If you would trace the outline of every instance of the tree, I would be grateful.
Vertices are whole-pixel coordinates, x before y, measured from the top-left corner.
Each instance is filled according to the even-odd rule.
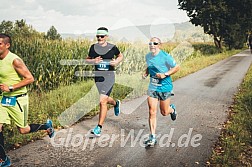
[[[22,20],[16,20],[15,23],[11,22],[12,21],[7,21],[3,20],[0,25],[0,31],[1,33],[5,33],[12,36],[14,38],[12,39],[20,37],[23,38],[40,37],[38,38],[42,37],[42,34],[33,29],[32,27],[26,24],[25,20],[21,19]]]
[[[3,33],[7,34],[11,34],[14,28],[13,23],[11,21],[7,21],[3,20],[0,25],[0,32]]]
[[[221,43],[222,43],[224,33],[225,29],[224,25],[226,17],[226,13],[227,9],[225,3],[220,0],[210,1],[212,0],[178,0],[179,4],[179,9],[186,10],[189,17],[191,23],[197,26],[202,26],[204,30],[204,32],[208,34],[213,35],[214,39],[214,42],[217,47],[221,49],[222,47]]]
[[[208,34],[213,35],[215,44],[218,48],[222,49],[222,40],[231,48],[241,48],[245,40],[245,31],[251,31],[251,27],[252,23],[251,18],[252,9],[251,8],[252,4],[252,0],[228,0],[230,1],[222,0],[178,0],[179,4],[179,9],[186,10],[191,22],[197,26],[201,26],[204,28],[204,32]]]
[[[243,47],[245,42],[246,42],[246,35],[249,31],[250,33],[252,29],[251,24],[252,26],[252,20],[251,16],[252,10],[251,5],[252,7],[252,0],[232,0],[230,1],[226,1],[226,4],[228,8],[228,14],[229,16],[227,22],[227,30],[224,41],[226,45],[230,48],[241,48]]]
[[[21,37],[30,38],[32,35],[32,30],[33,32],[32,28],[27,25],[25,20],[21,19],[22,20],[16,20],[14,24],[13,35],[15,35],[17,38],[18,36]]]
[[[59,34],[54,26],[51,26],[49,30],[47,32],[46,37],[45,35],[46,39],[55,40],[61,40],[62,39],[60,34]]]

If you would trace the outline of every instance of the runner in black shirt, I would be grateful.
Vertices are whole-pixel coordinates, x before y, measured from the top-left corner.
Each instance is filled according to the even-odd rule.
[[[104,27],[101,27],[97,29],[97,33],[96,35],[98,42],[90,47],[89,53],[87,59],[86,57],[86,62],[95,64],[95,82],[100,95],[100,105],[99,120],[98,124],[92,131],[93,134],[100,137],[102,126],[106,117],[107,111],[107,104],[115,105],[114,106],[114,111],[116,116],[118,116],[120,112],[120,100],[116,100],[116,101],[112,98],[110,96],[113,86],[115,82],[115,75],[114,71],[116,66],[123,60],[123,56],[120,52],[116,45],[109,43],[106,41],[108,37],[108,29]]]

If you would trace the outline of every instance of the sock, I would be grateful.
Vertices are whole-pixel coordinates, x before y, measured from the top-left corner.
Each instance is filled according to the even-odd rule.
[[[170,106],[170,107],[172,110],[171,114],[174,113],[175,110]]]
[[[31,124],[29,125],[30,127],[30,133],[37,132],[35,131],[42,130],[47,130],[48,128],[46,124]]]
[[[98,126],[102,129],[102,125],[97,124],[99,125]]]
[[[4,141],[3,132],[0,132],[0,159],[5,160],[6,158],[6,156],[4,148]]]

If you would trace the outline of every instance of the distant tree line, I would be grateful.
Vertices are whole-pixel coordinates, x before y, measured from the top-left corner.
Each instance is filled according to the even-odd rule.
[[[203,27],[205,33],[213,36],[214,40],[216,46],[221,49],[223,43],[231,49],[233,48],[238,49],[242,48],[246,40],[247,34],[252,31],[252,0],[178,0],[179,9],[185,10],[190,19],[190,22],[195,25]]]
[[[33,27],[26,24],[25,20],[21,19],[22,20],[16,20],[15,22],[3,20],[0,25],[0,33],[5,33],[15,38],[21,37],[25,38],[36,37],[42,38],[50,40],[62,40],[62,38],[60,34],[59,34],[54,26],[51,26],[47,32],[48,33],[41,33],[35,30]]]

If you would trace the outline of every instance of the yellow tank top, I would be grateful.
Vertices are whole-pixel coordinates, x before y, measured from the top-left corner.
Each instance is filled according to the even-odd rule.
[[[18,59],[22,60],[21,58],[9,51],[9,52],[6,57],[2,60],[0,60],[0,83],[5,84],[9,86],[19,83],[23,78],[16,72],[13,66],[13,63],[14,59]],[[22,94],[27,93],[27,88],[25,87],[23,87],[19,89],[16,89],[12,92],[3,92],[3,95],[6,96],[16,96]]]

